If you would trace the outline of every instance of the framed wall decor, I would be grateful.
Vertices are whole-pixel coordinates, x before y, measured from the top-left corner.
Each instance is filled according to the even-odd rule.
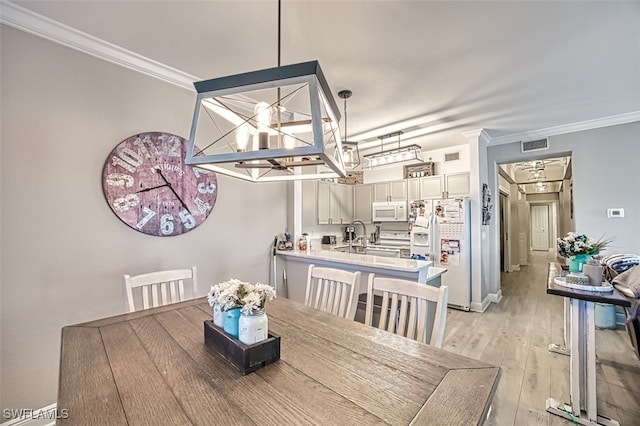
[[[492,198],[491,191],[486,183],[483,183],[482,188],[482,225],[489,225],[491,220],[493,204],[492,206]]]

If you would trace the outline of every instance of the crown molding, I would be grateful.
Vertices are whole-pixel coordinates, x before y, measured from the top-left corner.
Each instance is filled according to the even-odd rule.
[[[73,49],[92,56],[141,73],[195,92],[192,82],[203,80],[199,78],[176,69],[95,37],[71,27],[48,18],[8,1],[1,1],[0,6],[0,19],[1,23]]]
[[[496,145],[518,142],[526,142],[546,138],[552,136],[594,129],[640,121],[640,111],[636,111],[627,113],[585,121],[536,130],[507,135],[493,138],[489,137],[489,144]]]
[[[476,142],[474,141],[483,142],[487,146],[491,141],[490,136],[485,129],[476,129],[474,130],[467,131],[460,133],[470,142]]]

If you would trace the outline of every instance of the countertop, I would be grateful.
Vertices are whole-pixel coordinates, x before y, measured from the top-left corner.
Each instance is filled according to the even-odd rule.
[[[347,253],[331,250],[313,249],[305,251],[294,250],[286,251],[277,251],[279,255],[295,257],[301,258],[316,259],[369,267],[401,271],[406,272],[417,272],[423,270],[428,270],[428,277],[431,278],[446,272],[446,268],[434,267],[432,261],[384,257],[352,253]]]

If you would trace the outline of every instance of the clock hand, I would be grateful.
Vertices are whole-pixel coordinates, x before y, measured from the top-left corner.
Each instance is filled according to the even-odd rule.
[[[186,209],[189,214],[191,214],[189,209],[182,199],[181,198],[176,192],[172,186],[165,177],[162,172],[160,168],[156,169],[156,170],[169,188],[180,202],[182,206]]]
[[[148,188],[142,189],[136,192],[138,193],[145,192],[160,188],[168,186],[171,186],[168,184],[163,184],[165,185],[161,185]]]

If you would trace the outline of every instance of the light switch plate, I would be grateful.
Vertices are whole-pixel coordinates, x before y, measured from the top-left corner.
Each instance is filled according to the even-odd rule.
[[[611,208],[607,209],[607,217],[610,218],[623,218],[624,216],[624,209],[622,208]]]

